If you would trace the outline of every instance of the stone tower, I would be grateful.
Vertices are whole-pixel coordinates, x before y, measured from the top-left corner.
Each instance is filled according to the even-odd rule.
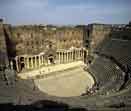
[[[4,68],[2,67],[7,67],[9,64],[8,55],[7,51],[6,38],[4,32],[4,28],[3,21],[4,20],[0,19],[0,69]]]

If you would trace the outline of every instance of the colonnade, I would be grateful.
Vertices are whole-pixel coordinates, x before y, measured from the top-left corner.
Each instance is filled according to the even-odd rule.
[[[35,69],[39,68],[43,66],[47,66],[51,64],[48,57],[44,54],[39,54],[41,55],[28,56],[30,55],[16,56],[15,58],[15,62],[16,70],[19,72],[24,69],[25,70]],[[61,49],[62,50],[57,50],[55,57],[53,57],[55,65],[56,64],[60,64],[73,62],[81,60],[82,61],[84,61],[84,52],[87,51],[82,48],[76,48],[74,49],[67,50]]]
[[[37,55],[33,56],[18,56],[15,58],[16,64],[16,68],[18,72],[20,71],[22,67],[21,68],[22,63],[25,70],[27,69],[30,69],[39,68],[44,65],[46,66],[48,63],[49,62],[45,59],[44,55],[40,55],[36,56]]]
[[[84,50],[78,49],[74,49],[76,50],[61,50],[57,51],[57,56],[56,54],[57,58],[56,61],[57,59],[57,63],[67,63],[80,60],[83,60],[84,54]]]

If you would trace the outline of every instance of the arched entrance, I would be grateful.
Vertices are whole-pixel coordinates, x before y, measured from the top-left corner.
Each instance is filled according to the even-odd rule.
[[[55,64],[55,62],[54,57],[51,53],[48,57],[49,64]]]
[[[48,64],[55,64],[56,54],[56,49],[50,48],[45,52],[45,57],[47,58]]]

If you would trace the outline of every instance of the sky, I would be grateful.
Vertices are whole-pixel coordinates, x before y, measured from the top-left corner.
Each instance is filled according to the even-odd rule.
[[[65,25],[73,25],[84,24],[97,23],[116,24],[127,24],[130,20],[131,22],[131,0],[0,0],[0,17],[4,19],[6,23],[15,24],[13,25],[28,24],[46,24]]]

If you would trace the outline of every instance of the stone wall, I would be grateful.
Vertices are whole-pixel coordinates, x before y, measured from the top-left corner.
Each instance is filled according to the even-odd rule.
[[[79,28],[71,27],[52,27],[42,26],[38,26],[32,25],[34,26],[18,26],[12,27],[11,33],[12,31],[12,40],[15,45],[16,53],[16,55],[31,54],[29,55],[37,54],[41,52],[46,51],[46,49],[50,48],[51,47],[55,49],[68,49],[73,46],[78,48],[83,47],[83,30]]]
[[[39,55],[44,54],[46,59],[50,57],[54,57],[54,59],[58,60],[57,51],[62,49],[66,50],[70,50],[72,48],[82,49],[83,47],[87,49],[86,50],[83,55],[84,59],[84,61],[86,61],[86,57],[94,50],[106,39],[111,38],[109,37],[116,38],[120,38],[129,40],[131,39],[130,34],[131,36],[131,29],[130,25],[118,25],[98,24],[92,24],[81,26],[83,25],[75,26],[66,26],[40,25],[26,25],[14,26],[0,22],[0,50],[1,54],[0,55],[5,55],[1,57],[1,60],[1,61],[6,60],[8,60],[8,59],[2,59],[4,57],[9,58],[9,61],[12,61],[16,70],[17,69],[16,64],[18,64],[15,59],[15,57],[28,56],[34,57],[35,55]],[[22,61],[24,60],[20,60],[21,62],[19,63],[23,64]],[[2,62],[2,64],[6,64],[4,63]],[[85,53],[88,52],[90,53]]]
[[[112,29],[111,25],[99,24],[90,24],[89,27],[89,34],[90,32],[89,37],[90,48],[93,50],[96,48],[97,48],[98,45],[106,38],[110,37],[110,34]]]
[[[121,25],[117,24],[119,25],[103,24],[89,24],[86,33],[87,31],[87,35],[85,41],[84,39],[85,45],[86,48],[88,45],[89,52],[90,54],[96,50],[101,44],[103,44],[104,41],[108,41],[109,38],[118,39],[131,40],[131,27],[128,25],[123,25],[123,24]]]
[[[45,25],[47,26],[41,25],[27,25],[13,26],[8,24],[4,24],[2,23],[0,27],[1,41],[1,46],[0,48],[1,52],[1,56],[3,52],[4,54],[2,55],[5,55],[10,58],[9,59],[10,66],[16,70],[19,71],[19,69],[22,70],[22,67],[26,67],[27,64],[23,63],[26,61],[24,57],[35,57],[32,59],[30,58],[29,61],[33,60],[38,61],[37,59],[40,59],[40,57],[36,55],[39,55],[44,54],[44,58],[47,62],[50,59],[52,59],[58,62],[58,56],[57,52],[60,50],[69,50],[72,48],[78,48],[82,49],[83,47],[83,38],[84,34],[83,27],[71,26],[61,26]],[[64,55],[66,52],[61,53]],[[63,57],[63,61],[65,61],[64,59]],[[3,60],[5,59],[0,59]]]

